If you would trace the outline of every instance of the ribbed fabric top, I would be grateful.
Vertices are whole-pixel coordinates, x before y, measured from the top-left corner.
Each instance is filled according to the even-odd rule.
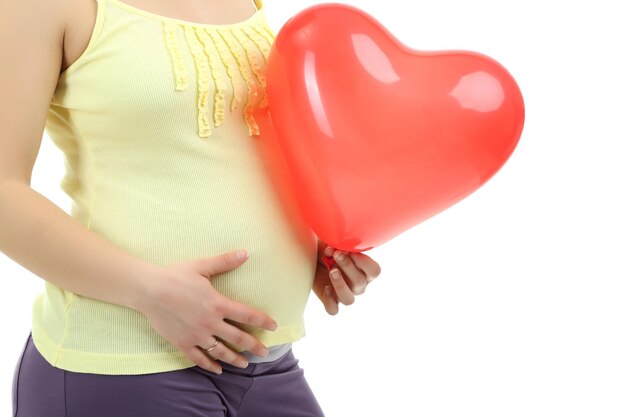
[[[239,248],[247,248],[250,256],[244,264],[213,279],[211,284],[225,296],[265,312],[277,321],[279,328],[273,332],[234,322],[269,346],[292,342],[305,335],[303,313],[310,293],[316,266],[316,236],[305,224],[296,207],[294,197],[278,180],[288,181],[287,165],[276,147],[265,95],[265,67],[274,35],[265,18],[262,1],[256,0],[258,10],[249,19],[233,24],[201,24],[157,15],[116,0],[98,0],[97,17],[92,36],[84,53],[61,74],[49,108],[45,130],[65,156],[66,172],[60,186],[72,199],[72,217],[117,246],[150,263],[161,265],[221,254]],[[32,310],[32,333],[35,346],[53,366],[75,372],[106,374],[142,374],[176,370],[196,365],[152,328],[144,315],[133,309],[72,293],[45,281],[45,291],[36,296]]]

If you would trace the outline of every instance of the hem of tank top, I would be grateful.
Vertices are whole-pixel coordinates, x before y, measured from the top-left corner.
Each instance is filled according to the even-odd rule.
[[[31,323],[31,332],[33,343],[41,355],[53,367],[71,372],[113,375],[130,375],[163,372],[184,369],[197,365],[189,359],[183,351],[159,352],[144,354],[118,355],[120,359],[125,356],[130,358],[130,362],[118,363],[114,365],[108,365],[96,357],[101,356],[109,360],[112,355],[103,355],[60,348],[47,334],[46,331],[38,326],[36,322]],[[274,332],[266,333],[271,336],[282,336],[274,340],[278,341],[274,346],[284,343],[292,343],[305,336],[304,321],[298,324],[280,327],[284,330],[282,335],[278,335]],[[64,352],[74,352],[74,355],[80,359],[67,360],[66,356],[60,354]],[[73,366],[76,361],[82,365],[89,364],[89,366],[81,368]],[[137,361],[137,358],[149,359],[150,363]],[[52,351],[56,352],[54,361],[49,355]],[[263,341],[267,345],[275,342]],[[282,339],[288,334],[288,338]]]
[[[155,20],[189,26],[193,26],[210,29],[224,29],[240,27],[249,25],[261,15],[264,11],[264,2],[257,0],[259,4],[256,11],[250,16],[244,20],[227,24],[216,24],[196,22],[191,21],[158,14],[131,5],[120,0],[96,0],[99,2],[108,2],[126,10],[131,13]]]

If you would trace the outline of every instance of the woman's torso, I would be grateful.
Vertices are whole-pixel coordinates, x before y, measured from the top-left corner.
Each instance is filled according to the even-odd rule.
[[[98,0],[98,14],[87,19],[89,10],[78,12],[76,21],[89,20],[87,47],[69,48],[50,106],[45,128],[51,140],[65,153],[66,173],[60,187],[72,198],[72,216],[83,225],[129,253],[157,265],[216,255],[238,248],[249,249],[249,259],[241,266],[223,274],[211,284],[225,296],[267,313],[279,323],[277,332],[261,331],[255,334],[267,347],[295,341],[304,335],[303,314],[316,269],[316,239],[297,209],[286,164],[277,146],[265,95],[265,69],[274,36],[261,8],[254,12],[252,0],[240,0],[242,13],[210,17],[211,12],[196,13],[199,9],[180,8],[175,16],[166,10],[114,0]],[[134,310],[83,297],[46,283],[46,291],[37,297],[33,306],[33,340],[41,352],[53,365],[70,371],[117,374],[133,374],[166,371],[192,366],[191,361],[153,330],[143,315]],[[68,24],[67,44],[79,44],[81,28]],[[259,330],[241,325],[247,331]]]

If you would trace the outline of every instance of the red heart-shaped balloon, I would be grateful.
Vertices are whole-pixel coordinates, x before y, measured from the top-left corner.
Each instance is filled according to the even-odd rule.
[[[474,191],[494,175],[511,155],[520,137],[524,121],[524,106],[521,93],[515,81],[504,67],[486,55],[465,51],[420,52],[406,47],[370,15],[352,6],[328,2],[307,8],[288,20],[276,35],[267,62],[267,94],[269,111],[281,149],[292,176],[297,200],[305,220],[321,240],[336,248],[348,251],[363,251],[379,245],[454,204]]]

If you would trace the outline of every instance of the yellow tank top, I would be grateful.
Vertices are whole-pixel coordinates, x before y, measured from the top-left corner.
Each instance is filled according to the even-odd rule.
[[[295,196],[276,180],[289,181],[287,166],[276,148],[264,91],[266,62],[274,35],[265,17],[262,1],[256,0],[257,10],[252,17],[234,24],[201,24],[158,15],[116,0],[98,0],[96,23],[84,53],[61,74],[49,108],[45,130],[55,145],[64,153],[66,170],[60,186],[72,200],[71,217],[117,246],[146,261],[163,266],[170,263],[221,254],[239,248],[247,248],[250,256],[244,264],[213,279],[211,284],[225,296],[265,312],[277,321],[279,328],[273,332],[234,322],[269,346],[292,342],[304,336],[303,314],[311,289],[316,267],[316,237],[296,209]],[[32,308],[32,337],[37,348],[52,365],[69,371],[103,374],[142,374],[176,370],[196,365],[152,328],[144,315],[136,310],[72,293],[45,281],[45,290],[35,297]]]

